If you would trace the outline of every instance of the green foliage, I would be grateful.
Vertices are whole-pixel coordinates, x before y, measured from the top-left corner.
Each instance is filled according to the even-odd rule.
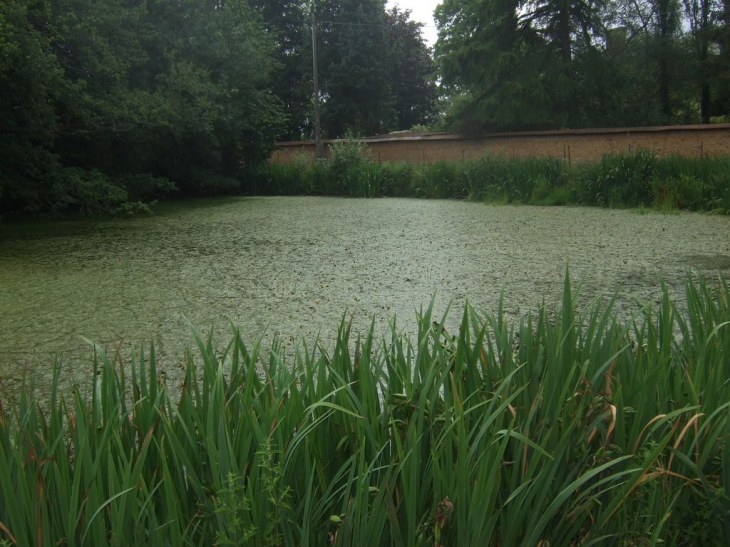
[[[629,206],[650,205],[652,200],[651,187],[657,164],[657,157],[652,151],[640,150],[632,153],[604,154],[599,162],[585,165],[580,167],[576,179],[578,198],[582,204],[604,206]]]
[[[245,488],[233,473],[229,473],[226,479],[225,487],[220,492],[213,502],[214,512],[218,520],[215,543],[222,546],[235,546],[246,545],[248,541],[254,537],[256,532],[254,528],[244,529],[245,516],[250,510],[250,505],[245,495]]]
[[[31,381],[0,413],[0,534],[6,543],[21,545],[214,545],[483,545],[490,546],[604,544],[726,545],[728,455],[726,439],[730,431],[730,386],[727,381],[730,346],[730,289],[724,280],[688,279],[685,306],[677,307],[666,290],[659,304],[642,306],[625,322],[618,321],[611,302],[596,302],[579,312],[568,276],[559,309],[545,308],[510,325],[501,309],[491,316],[466,305],[459,329],[450,334],[430,306],[419,313],[415,339],[404,338],[393,321],[389,337],[377,341],[372,330],[355,339],[344,319],[333,347],[299,347],[290,360],[276,341],[268,352],[245,343],[237,330],[225,347],[194,332],[196,351],[185,358],[185,382],[180,386],[165,385],[153,346],[130,363],[112,360],[98,347],[90,383],[67,398],[58,388],[63,366],[55,365],[53,386],[39,405]]]
[[[579,167],[574,182],[579,202],[583,204],[605,206],[655,206],[663,210],[679,209],[712,211],[728,214],[728,189],[730,182],[730,164],[727,157],[688,158],[679,156],[671,156],[659,159],[650,151],[638,151],[632,154],[605,155],[599,163]]]
[[[398,130],[415,129],[432,121],[437,97],[435,79],[436,68],[430,51],[421,34],[421,24],[410,20],[410,11],[401,12],[396,5],[385,13],[387,55],[390,68],[389,76],[392,99],[397,118],[394,128]]]
[[[728,190],[730,183],[730,159],[723,157],[707,157],[700,160],[692,160],[678,156],[672,156],[662,159],[658,166],[656,186],[654,193],[657,204],[681,209],[706,210],[728,214],[730,204]]]
[[[396,163],[390,163],[378,164],[382,171],[383,175],[383,196],[398,197],[411,197],[414,184],[414,179],[418,174],[417,168],[414,164],[405,162],[400,162]]]
[[[433,61],[429,50],[420,33],[420,24],[410,20],[410,13],[395,7],[387,10],[383,0],[338,0],[312,3],[317,21],[319,79],[322,101],[322,127],[325,135],[335,138],[343,137],[349,132],[365,135],[382,134],[394,129],[407,129],[414,125],[430,121],[436,97]]]
[[[382,182],[381,169],[373,163],[371,153],[364,143],[351,137],[337,141],[330,146],[330,158],[327,162],[327,179],[326,194],[345,195],[352,197],[377,197],[382,195]]]
[[[335,141],[330,147],[330,165],[335,174],[346,172],[349,168],[356,168],[372,161],[372,156],[366,145],[361,141],[350,134],[344,139]]]
[[[503,158],[487,155],[476,162],[476,171],[472,176],[476,189],[480,183],[485,197],[479,197],[479,190],[475,189],[476,199],[482,199],[503,198],[512,203],[528,203],[534,200],[543,199],[562,182],[566,175],[565,164],[560,160],[552,158]]]
[[[564,205],[577,204],[605,207],[654,207],[666,211],[682,209],[730,214],[730,157],[689,158],[678,156],[659,158],[651,151],[641,150],[631,153],[606,154],[598,162],[587,162],[571,166],[559,159],[546,157],[512,158],[496,155],[486,155],[477,159],[456,162],[442,161],[429,164],[374,162],[362,141],[350,139],[336,143],[331,150],[331,159],[314,163],[304,157],[294,165],[267,164],[247,171],[247,187],[250,192],[266,195],[344,195],[352,197],[379,197],[383,196],[461,199],[486,202],[543,205]]]
[[[311,15],[315,11],[321,100],[322,126],[326,135],[340,138],[350,131],[360,134],[382,133],[392,129],[406,129],[416,124],[430,121],[436,96],[433,58],[420,33],[421,24],[410,20],[410,13],[396,8],[386,9],[385,1],[377,0],[342,0],[323,2],[306,2],[302,0],[249,0],[261,18],[268,34],[274,37],[276,66],[270,77],[271,89],[282,101],[287,118],[283,139],[298,140],[313,135]]]
[[[446,0],[437,7],[436,17],[440,32],[435,54],[441,71],[442,92],[451,99],[445,122],[462,133],[538,128],[627,127],[711,122],[711,117],[728,114],[727,78],[729,63],[727,3],[716,0],[641,0],[634,2],[527,0]]]
[[[319,81],[323,98],[322,109],[322,127],[325,135],[332,137],[342,137],[348,132],[369,135],[382,133],[394,124],[395,114],[390,92],[388,63],[382,61],[385,57],[383,47],[386,35],[384,24],[385,18],[384,3],[379,0],[339,0],[313,3],[317,19],[324,22],[318,26]]]
[[[309,37],[308,19],[306,11],[307,3],[302,0],[249,0],[249,4],[260,14],[264,27],[269,35],[274,36],[275,48],[274,56],[277,64],[270,77],[270,87],[283,104],[283,110],[287,117],[286,125],[281,136],[282,140],[297,140],[312,132],[310,126],[313,113],[312,101],[311,56],[311,46],[307,41]]]
[[[440,32],[436,50],[445,89],[449,94],[462,96],[456,116],[462,130],[524,129],[554,127],[574,127],[581,122],[581,97],[578,92],[581,77],[575,73],[573,62],[575,51],[593,52],[596,48],[593,42],[603,31],[599,13],[605,3],[574,0],[563,2],[546,1],[448,0],[437,6],[436,17]]]
[[[428,168],[419,170],[419,176],[414,180],[413,193],[416,197],[442,198],[453,197],[464,197],[466,190],[460,185],[460,181],[458,165],[453,162],[439,161],[428,166]]]
[[[273,44],[246,0],[233,0],[217,5],[194,2],[127,2],[123,0],[62,0],[51,2],[15,0],[0,5],[0,27],[4,28],[0,42],[0,111],[3,121],[0,125],[0,211],[55,210],[70,206],[77,209],[114,211],[135,202],[154,200],[173,190],[185,194],[236,192],[242,164],[266,160],[283,122],[280,102],[269,90],[269,77],[274,67]]]

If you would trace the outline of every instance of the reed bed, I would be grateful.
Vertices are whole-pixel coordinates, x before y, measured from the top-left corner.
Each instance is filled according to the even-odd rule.
[[[573,165],[556,158],[513,158],[491,155],[464,161],[442,161],[431,164],[391,163],[375,163],[361,143],[344,141],[331,151],[332,159],[313,163],[303,156],[293,165],[270,164],[251,168],[246,175],[245,192],[266,195],[337,195],[353,197],[379,197],[383,196],[468,199],[487,202],[544,205],[580,205],[614,207],[653,207],[663,210],[694,210],[730,214],[730,157],[714,157],[692,158],[677,156],[659,157],[647,150],[604,155],[600,160]]]
[[[417,337],[405,338],[393,320],[389,335],[377,340],[373,332],[354,338],[345,319],[332,348],[301,346],[287,358],[276,343],[268,350],[246,344],[237,329],[225,347],[195,333],[197,349],[188,353],[184,385],[167,385],[157,369],[154,347],[125,364],[99,351],[88,385],[66,398],[57,389],[63,366],[56,366],[54,387],[39,406],[31,383],[0,415],[0,542],[6,545],[373,545],[413,546],[726,545],[730,542],[730,452],[726,449],[730,431],[730,291],[725,280],[687,279],[687,307],[679,310],[666,290],[660,303],[641,307],[630,321],[619,322],[609,300],[577,312],[568,275],[560,309],[542,309],[510,325],[501,312],[488,316],[466,305],[458,332],[447,332],[430,306],[419,313]]]

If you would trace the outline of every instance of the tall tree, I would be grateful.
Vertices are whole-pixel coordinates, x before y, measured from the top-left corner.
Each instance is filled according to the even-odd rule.
[[[684,4],[697,63],[697,77],[700,99],[700,112],[702,123],[709,123],[712,112],[712,98],[711,89],[715,75],[713,70],[716,53],[712,52],[713,47],[717,42],[717,21],[723,19],[724,7],[715,0],[684,0]]]
[[[693,90],[692,57],[682,33],[681,4],[676,0],[623,0],[608,5],[604,15],[605,25],[612,28],[607,32],[606,46],[602,58],[592,60],[592,66],[582,67],[587,79],[593,80],[598,88],[593,90],[605,99],[605,104],[597,117],[591,119],[592,125],[617,126],[662,125],[677,123],[698,123],[699,115],[694,106],[697,102],[696,94]],[[591,70],[591,67],[600,66],[600,73]]]
[[[151,23],[155,30],[155,38],[150,44],[154,52],[154,84],[166,101],[166,114],[179,117],[171,132],[179,144],[204,139],[206,144],[198,155],[201,162],[213,169],[223,168],[230,174],[239,166],[239,149],[247,162],[264,159],[272,147],[272,141],[281,131],[281,103],[272,90],[270,84],[274,63],[275,45],[272,35],[266,33],[247,0],[229,0],[203,3],[198,0],[182,0],[172,3],[162,0],[148,0]],[[185,154],[194,153],[199,144],[194,143],[183,148]],[[204,151],[211,146],[216,152],[210,155]],[[186,128],[182,135],[178,128]]]
[[[2,176],[0,180],[0,210],[74,205],[84,208],[117,206],[121,202],[149,197],[171,188],[170,180],[187,191],[207,191],[240,170],[241,161],[262,160],[273,145],[281,120],[280,103],[268,86],[273,63],[272,54],[274,46],[246,0],[218,0],[214,2],[151,0],[15,0],[0,4],[0,83],[0,131]]]
[[[53,143],[57,129],[58,121],[53,102],[59,88],[63,86],[63,71],[52,51],[52,38],[36,27],[37,22],[47,20],[49,16],[49,6],[29,0],[0,3],[0,204],[6,209],[17,209],[29,203],[39,203],[43,194],[52,192],[46,180],[47,173],[57,167],[57,159],[49,150]]]
[[[672,108],[670,98],[670,57],[667,53],[674,49],[674,40],[679,30],[680,19],[679,14],[679,3],[675,0],[654,0],[656,22],[655,26],[656,42],[658,49],[659,85],[659,96],[661,104],[661,110],[666,124],[672,119]]]
[[[319,77],[323,127],[327,136],[342,136],[348,131],[364,134],[407,128],[427,122],[435,99],[434,66],[431,53],[421,36],[420,25],[410,20],[410,13],[394,9],[386,12],[384,0],[334,0],[309,2],[305,0],[248,0],[262,18],[265,27],[276,43],[278,68],[272,76],[271,85],[276,95],[283,101],[288,120],[285,138],[293,139],[312,136],[313,132],[312,11],[317,22]]]
[[[436,53],[444,84],[455,92],[472,98],[464,102],[464,111],[476,125],[493,129],[575,126],[581,123],[578,87],[573,66],[577,51],[595,48],[595,37],[604,34],[599,13],[603,0],[446,0],[437,8],[436,16],[439,32]]]
[[[283,103],[284,111],[287,115],[287,124],[282,138],[289,140],[297,140],[309,132],[312,106],[312,94],[310,74],[311,58],[309,48],[309,23],[307,4],[304,0],[250,0],[250,4],[260,13],[265,29],[274,39],[276,52],[275,57],[278,65],[272,74],[271,85],[273,92]]]
[[[650,74],[654,82],[644,92],[655,98],[657,113],[652,122],[664,125],[683,121],[681,112],[685,111],[684,99],[679,92],[688,76],[689,58],[682,35],[681,3],[677,0],[645,0],[631,2],[625,6],[622,16],[624,25],[630,28],[630,36],[631,46],[637,65],[634,69]]]
[[[528,25],[534,28],[552,48],[556,48],[559,52],[561,69],[559,77],[563,91],[556,95],[563,117],[572,125],[580,122],[578,115],[578,105],[579,97],[577,93],[576,77],[573,67],[573,59],[578,50],[592,50],[594,36],[603,36],[604,31],[600,14],[605,0],[529,0],[518,7],[519,18],[522,25]]]
[[[522,24],[517,14],[519,0],[444,0],[435,13],[440,36],[436,45],[436,56],[445,89],[454,97],[462,97],[455,103],[457,111],[449,113],[460,122],[461,130],[530,128],[550,125],[554,122],[552,93],[548,75],[555,72],[556,60],[540,35],[529,25]]]
[[[315,14],[318,21],[319,67],[322,96],[322,126],[325,134],[331,137],[339,137],[350,131],[359,134],[377,134],[394,125],[395,115],[389,79],[390,74],[387,60],[385,20],[385,0],[332,0],[327,2],[318,2],[315,7]]]
[[[421,34],[422,24],[411,20],[411,11],[400,11],[396,6],[385,13],[387,37],[386,46],[388,50],[390,69],[391,92],[393,97],[393,105],[397,118],[397,129],[406,130],[415,126],[428,123],[432,116],[436,99],[435,66],[431,53]]]
[[[714,39],[718,48],[718,53],[713,64],[713,73],[715,76],[715,110],[714,115],[720,116],[726,120],[730,117],[730,0],[723,0],[722,4],[717,13],[717,27],[714,34]]]

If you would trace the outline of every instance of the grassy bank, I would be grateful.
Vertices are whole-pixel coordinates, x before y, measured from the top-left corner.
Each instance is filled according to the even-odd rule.
[[[502,313],[484,317],[467,305],[459,332],[447,334],[429,308],[419,316],[417,339],[408,342],[393,328],[389,340],[377,341],[372,333],[354,343],[344,321],[330,351],[302,346],[294,358],[285,359],[276,346],[266,351],[245,345],[237,331],[225,348],[197,336],[197,351],[188,355],[185,385],[167,386],[158,373],[153,350],[124,365],[99,353],[97,377],[66,401],[54,388],[40,411],[31,385],[14,406],[3,408],[0,423],[0,537],[5,545],[460,545],[726,545],[730,539],[730,453],[726,448],[730,425],[730,290],[725,282],[687,281],[687,309],[678,309],[667,293],[659,305],[642,309],[630,323],[618,323],[608,302],[576,315],[568,279],[560,310],[543,310],[515,325],[506,324]]]
[[[293,165],[267,164],[251,170],[247,179],[247,192],[266,195],[339,195],[355,197],[378,197],[383,196],[469,199],[496,203],[517,203],[541,205],[561,205],[572,204],[615,207],[654,207],[665,210],[680,209],[710,211],[730,214],[730,157],[689,158],[676,156],[660,158],[648,151],[605,155],[600,161],[571,165],[556,158],[512,158],[488,156],[473,160],[427,164],[393,163],[375,163],[360,144],[343,142],[332,150],[332,159],[312,165],[304,156]]]

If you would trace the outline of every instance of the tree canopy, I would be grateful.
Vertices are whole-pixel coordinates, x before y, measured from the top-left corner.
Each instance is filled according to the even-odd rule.
[[[272,89],[284,104],[287,122],[284,138],[290,140],[314,137],[313,121],[312,24],[317,38],[321,111],[324,134],[329,137],[339,137],[348,134],[370,134],[406,129],[432,121],[437,97],[435,71],[432,53],[421,35],[422,24],[412,21],[410,11],[402,11],[397,7],[386,10],[385,0],[333,0],[309,2],[302,0],[249,0],[262,17],[265,28],[275,36],[277,65],[272,77]]]
[[[220,0],[215,2],[146,0],[12,0],[0,4],[0,113],[0,210],[59,208],[70,205],[85,209],[114,209],[121,204],[150,199],[174,188],[187,193],[201,193],[237,174],[242,163],[263,159],[271,148],[284,121],[281,102],[268,86],[275,67],[275,44],[246,0]]]
[[[317,38],[322,121],[325,137],[381,133],[435,123],[437,98],[446,106],[445,126],[461,131],[475,131],[649,125],[727,121],[730,110],[730,9],[726,0],[444,0],[435,12],[440,34],[434,55],[421,36],[421,25],[398,7],[387,9],[385,0],[6,0],[0,4],[0,213],[21,210],[57,210],[69,206],[86,210],[134,209],[141,203],[174,192],[189,194],[238,191],[245,166],[266,160],[276,140],[313,137],[312,24]]]
[[[396,6],[385,13],[386,43],[389,53],[391,94],[397,119],[396,128],[401,131],[432,122],[434,118],[434,106],[437,98],[436,79],[436,71],[432,55],[421,34],[422,24],[411,20],[409,11],[401,11]]]
[[[428,121],[435,98],[432,59],[417,24],[409,20],[409,13],[385,9],[385,0],[334,0],[316,3],[300,0],[7,0],[0,5],[0,212],[46,210],[57,211],[68,206],[86,210],[114,210],[137,207],[141,203],[169,193],[198,194],[237,190],[243,166],[266,160],[277,139],[307,138],[312,132],[312,98],[311,15],[318,19],[324,129],[334,138],[350,130],[361,134],[407,128]]]
[[[371,135],[396,130],[404,130],[426,122],[431,118],[436,98],[435,69],[430,51],[421,35],[421,25],[411,20],[409,11],[402,11],[397,8],[385,10],[385,0],[331,0],[315,4],[322,106],[322,123],[325,134],[331,137],[341,137],[347,132]]]
[[[453,98],[448,118],[454,126],[469,131],[611,126],[627,126],[709,122],[712,118],[728,115],[727,82],[728,69],[726,8],[715,0],[640,0],[608,2],[604,0],[445,0],[436,11],[439,34],[436,55],[445,93]]]

